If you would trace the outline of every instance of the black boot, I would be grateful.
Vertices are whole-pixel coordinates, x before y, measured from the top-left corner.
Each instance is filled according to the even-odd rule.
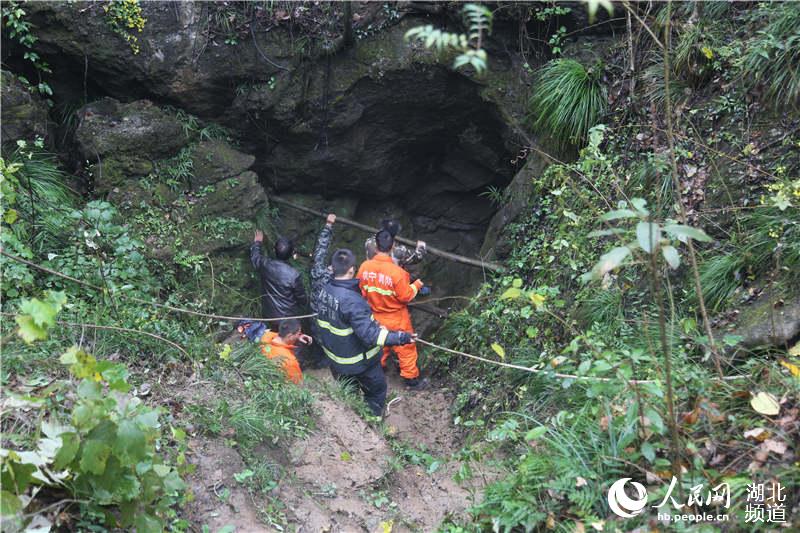
[[[404,382],[407,389],[414,390],[424,390],[429,386],[430,382],[428,378],[417,377],[410,379],[404,378]]]

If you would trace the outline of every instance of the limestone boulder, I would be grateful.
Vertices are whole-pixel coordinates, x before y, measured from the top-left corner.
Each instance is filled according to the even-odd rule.
[[[31,140],[38,136],[46,137],[50,123],[48,117],[48,106],[39,96],[34,94],[14,75],[10,71],[2,70],[0,74],[0,93],[2,97],[2,143],[11,144],[18,140]]]

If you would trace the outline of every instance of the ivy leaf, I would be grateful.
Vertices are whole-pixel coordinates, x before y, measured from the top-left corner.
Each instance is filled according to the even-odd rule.
[[[121,462],[136,463],[143,460],[147,457],[146,442],[145,435],[135,422],[128,420],[124,420],[119,423],[117,431],[116,441],[113,450],[114,454],[119,458]]]
[[[672,269],[676,269],[680,264],[680,257],[676,249],[672,245],[667,245],[662,248],[662,254],[664,258],[668,264]]]
[[[111,448],[104,442],[93,439],[86,442],[83,447],[80,463],[80,468],[83,473],[91,473],[97,475],[102,475],[105,470],[107,461],[111,453]]]
[[[522,289],[515,287],[509,287],[500,297],[501,300],[510,299],[515,299],[519,297],[522,293]]]
[[[30,344],[37,340],[43,340],[47,338],[47,329],[37,325],[32,317],[28,315],[21,315],[14,318],[19,327],[17,331],[18,335],[23,339],[25,343]]]
[[[138,513],[134,522],[135,530],[139,533],[161,533],[164,529],[163,523],[157,518],[145,513]]]
[[[501,359],[505,360],[505,351],[503,347],[500,344],[496,343],[492,343],[491,346],[492,350],[499,355]]]
[[[677,224],[668,224],[663,227],[664,231],[665,231],[682,242],[686,243],[689,238],[704,242],[711,242],[713,239],[700,229],[685,225]]]
[[[75,457],[78,451],[80,444],[80,440],[78,434],[74,432],[65,432],[60,435],[62,445],[54,459],[53,466],[54,470],[61,470],[67,467]]]
[[[544,307],[544,303],[546,299],[546,296],[533,292],[530,296],[530,299],[538,311]]]
[[[647,253],[653,253],[658,244],[661,239],[661,230],[658,224],[650,222],[639,222],[636,227],[637,243],[638,241],[640,247]]]

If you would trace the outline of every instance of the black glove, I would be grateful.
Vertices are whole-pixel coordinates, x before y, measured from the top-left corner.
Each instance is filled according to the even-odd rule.
[[[397,332],[397,340],[399,345],[402,345],[411,343],[413,339],[412,334],[405,332],[400,331],[402,332]]]

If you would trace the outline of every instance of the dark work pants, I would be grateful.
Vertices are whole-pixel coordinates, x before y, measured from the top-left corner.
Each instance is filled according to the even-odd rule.
[[[379,417],[382,416],[387,394],[387,383],[382,366],[376,362],[360,374],[350,375],[340,374],[331,365],[331,372],[334,378],[340,381],[346,381],[350,380],[356,382],[363,393],[365,401],[374,415]]]

